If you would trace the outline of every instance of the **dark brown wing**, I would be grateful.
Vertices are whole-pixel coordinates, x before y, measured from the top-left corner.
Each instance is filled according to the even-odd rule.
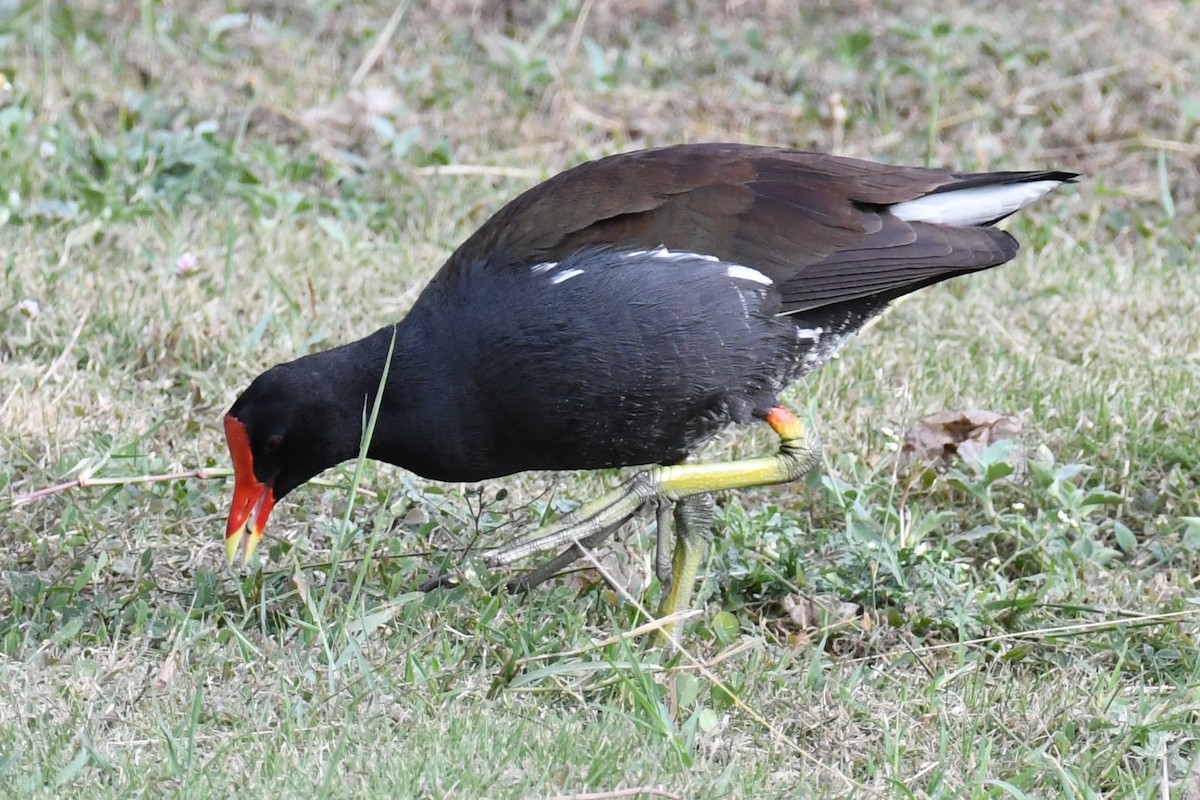
[[[956,275],[1001,264],[1013,257],[1018,246],[1009,234],[984,226],[907,222],[888,213],[888,206],[940,192],[1037,179],[1067,179],[1064,173],[959,174],[933,169],[891,166],[809,152],[732,144],[677,145],[610,157],[563,172],[517,197],[489,220],[450,257],[442,272],[451,275],[461,264],[485,259],[499,268],[558,260],[587,245],[608,245],[648,249],[658,247],[704,254],[757,269],[771,277],[783,294],[785,311],[798,311],[874,295],[902,293]]]

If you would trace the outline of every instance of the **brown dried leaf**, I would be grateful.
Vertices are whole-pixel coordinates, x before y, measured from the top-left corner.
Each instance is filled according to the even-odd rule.
[[[392,117],[403,108],[403,101],[396,92],[388,88],[369,87],[351,91],[324,105],[308,109],[300,115],[306,128],[332,146],[346,148],[357,142],[369,128],[371,117]]]
[[[157,689],[164,689],[171,685],[176,671],[176,651],[171,651],[164,660],[155,678],[155,685]]]
[[[982,453],[991,445],[998,441],[1019,439],[1023,427],[1017,417],[979,409],[940,411],[923,419],[905,433],[903,452],[914,454],[918,458],[934,461],[949,461],[957,456],[972,465],[978,464]]]
[[[809,597],[798,594],[787,594],[782,601],[782,606],[787,615],[787,620],[795,627],[801,630],[808,630],[833,627],[852,621],[857,621],[861,610],[859,605],[844,601],[834,595],[816,595]]]
[[[636,597],[644,590],[648,577],[639,568],[640,560],[629,552],[621,553],[622,543],[615,543],[610,546],[593,552],[607,576],[622,589]],[[583,557],[559,577],[561,582],[581,593],[599,580],[607,583],[606,578],[597,571],[589,559]]]

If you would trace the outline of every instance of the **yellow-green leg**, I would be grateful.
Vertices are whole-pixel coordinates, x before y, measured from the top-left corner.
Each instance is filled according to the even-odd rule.
[[[664,617],[689,608],[700,566],[703,562],[707,544],[710,537],[715,505],[712,495],[705,494],[682,499],[674,505],[674,519],[676,540],[671,561],[671,572],[667,581],[663,581],[663,592],[657,612],[658,617]],[[669,639],[676,634],[676,626],[672,623],[661,627],[656,638],[659,644],[667,644]]]
[[[714,492],[789,482],[800,478],[816,465],[820,452],[819,439],[785,408],[775,407],[765,418],[780,437],[779,451],[775,456],[730,462],[703,464],[683,464],[654,468],[635,475],[613,490],[569,513],[553,524],[530,532],[487,554],[484,559],[492,566],[507,565],[534,554],[568,545],[573,552],[578,544],[597,542],[633,516],[649,502],[672,503],[676,508],[676,546],[671,568],[671,585],[659,609],[660,615],[687,607],[704,550],[703,537],[711,524],[711,507],[706,521],[702,512],[703,502],[681,503],[685,499],[708,495]],[[664,556],[660,552],[655,564],[664,564]],[[554,563],[568,557],[564,552]],[[542,579],[543,569],[535,573]],[[663,540],[660,527],[660,548]]]
[[[656,517],[655,568],[655,574],[664,590],[670,585],[673,572],[672,548],[668,542],[670,522],[668,502],[661,500],[656,505],[655,513]]]

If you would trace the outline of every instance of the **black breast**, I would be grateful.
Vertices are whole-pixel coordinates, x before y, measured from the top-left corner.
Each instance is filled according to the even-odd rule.
[[[796,374],[801,350],[808,347],[789,318],[779,317],[780,295],[768,277],[757,271],[701,255],[668,251],[589,248],[558,262],[498,267],[483,261],[468,265],[448,281],[434,282],[409,319],[420,319],[431,362],[443,365],[440,393],[459,418],[476,423],[458,433],[443,427],[437,436],[470,436],[471,442],[444,442],[439,451],[478,463],[438,465],[437,473],[481,476],[535,469],[578,469],[676,462],[725,424],[765,414],[776,401],[775,394]]]

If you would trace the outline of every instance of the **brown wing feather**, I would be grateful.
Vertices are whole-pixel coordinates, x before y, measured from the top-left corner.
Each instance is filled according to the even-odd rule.
[[[857,246],[836,251],[781,285],[785,312],[794,312],[881,294],[903,294],[945,279],[1005,263],[1017,253],[1018,243],[1007,233],[993,228],[948,226],[916,222],[908,223],[887,214],[878,214],[882,227],[863,238]]]
[[[881,294],[898,295],[953,276],[994,266],[1013,258],[1018,245],[1009,235],[991,228],[906,222],[888,214],[885,207],[940,191],[1055,176],[1060,173],[959,174],[924,168],[891,166],[809,152],[730,144],[678,145],[610,157],[563,172],[517,197],[488,221],[451,256],[441,273],[452,274],[463,263],[484,259],[502,265],[519,266],[560,259],[587,245],[606,245],[644,249],[659,247],[701,253],[761,270],[781,286],[785,311],[803,310]]]

